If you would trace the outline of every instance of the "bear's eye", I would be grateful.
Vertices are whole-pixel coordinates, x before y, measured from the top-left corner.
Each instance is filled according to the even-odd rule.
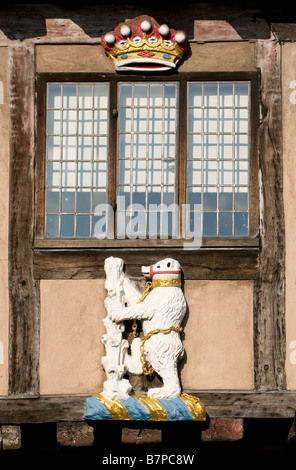
[[[158,269],[161,267],[158,265],[157,268]]]
[[[167,267],[170,267],[171,265],[171,263],[169,261],[167,264]]]

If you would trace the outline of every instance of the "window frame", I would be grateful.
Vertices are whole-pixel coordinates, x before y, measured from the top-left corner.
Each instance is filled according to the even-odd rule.
[[[35,248],[147,248],[182,248],[184,244],[184,239],[123,239],[70,238],[45,238],[44,234],[45,216],[45,176],[46,154],[46,107],[47,82],[110,82],[109,123],[109,185],[108,204],[116,211],[117,121],[118,110],[117,101],[117,83],[134,81],[141,82],[148,82],[174,81],[179,83],[178,152],[178,186],[177,190],[178,198],[178,204],[181,210],[186,201],[187,132],[187,82],[198,81],[250,81],[250,168],[249,219],[249,235],[245,237],[203,237],[201,247],[259,247],[259,164],[257,138],[259,123],[259,72],[214,72],[201,72],[175,73],[148,75],[75,73],[40,73],[36,75],[36,147],[35,170],[35,220],[34,243]],[[180,221],[180,233],[182,233],[182,215]]]

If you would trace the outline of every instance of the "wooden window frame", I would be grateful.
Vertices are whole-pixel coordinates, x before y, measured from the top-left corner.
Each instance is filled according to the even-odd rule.
[[[259,186],[258,178],[259,170],[257,136],[259,124],[259,72],[215,72],[199,73],[191,72],[153,76],[141,75],[67,73],[41,73],[36,75],[36,145],[35,168],[35,225],[33,245],[34,249],[34,279],[90,279],[104,277],[104,259],[108,256],[117,256],[125,259],[128,275],[139,276],[140,266],[146,262],[154,263],[163,257],[173,256],[181,261],[185,279],[230,279],[253,280],[258,278],[260,241],[259,232]],[[116,124],[117,104],[115,91],[118,82],[131,81],[180,81],[179,97],[181,102],[186,100],[186,82],[191,81],[251,81],[251,112],[250,177],[252,181],[250,188],[250,232],[248,237],[213,237],[204,238],[200,247],[188,249],[184,248],[184,240],[180,239],[152,240],[148,239],[124,240],[108,239],[100,240],[92,238],[86,239],[45,239],[42,230],[44,222],[44,201],[46,98],[46,82],[91,82],[110,81],[110,115],[109,172],[110,178],[116,180]],[[183,105],[179,111],[179,129],[178,192],[179,205],[185,204],[186,180],[186,132],[187,107]],[[109,191],[109,204],[115,208],[116,190],[115,184]]]
[[[82,239],[49,239],[44,237],[44,226],[45,214],[44,199],[45,151],[46,141],[45,136],[46,114],[46,83],[51,82],[98,82],[102,81],[110,83],[109,136],[109,193],[108,202],[111,207],[116,208],[116,171],[117,157],[116,153],[117,125],[117,82],[140,81],[174,81],[180,83],[179,94],[180,103],[186,103],[187,97],[187,81],[247,81],[251,82],[250,147],[250,200],[249,211],[250,215],[249,236],[245,237],[204,237],[202,241],[202,247],[211,247],[226,246],[233,247],[242,246],[251,247],[258,246],[259,219],[258,172],[258,156],[256,140],[258,125],[258,77],[257,72],[213,73],[185,73],[147,76],[147,75],[136,76],[113,74],[37,74],[37,131],[35,217],[35,236],[34,247],[39,248],[104,248],[108,247],[121,248],[133,247],[138,248],[158,247],[181,248],[185,241],[181,239],[155,240],[147,239],[125,240],[109,239],[99,240],[94,238]],[[187,125],[187,106],[182,105],[179,109],[178,186],[178,202],[180,209],[186,201],[186,177],[187,151],[186,147]],[[181,216],[180,225],[183,221]]]

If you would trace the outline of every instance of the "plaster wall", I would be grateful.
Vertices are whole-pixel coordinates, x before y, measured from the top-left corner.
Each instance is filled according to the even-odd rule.
[[[296,218],[295,214],[296,196],[296,160],[295,156],[296,140],[295,128],[296,112],[296,44],[293,42],[282,44],[282,82],[283,104],[283,166],[284,172],[283,177],[285,216],[286,269],[286,340],[287,345],[286,352],[286,366],[287,388],[291,390],[296,390],[296,326],[295,303],[296,281],[296,247],[295,243],[296,233]]]
[[[112,59],[106,56],[101,46],[97,45],[36,45],[36,69],[38,73],[65,72],[82,72],[89,73],[93,72],[110,73],[114,72],[114,65]],[[206,71],[255,71],[255,44],[248,42],[219,43],[196,44],[192,43],[190,46],[190,53],[178,69],[181,72]]]
[[[9,194],[9,115],[8,92],[9,60],[8,51],[8,47],[0,47],[0,143],[1,141],[0,150],[0,218],[1,222],[0,227],[0,395],[8,395],[8,335],[9,315],[8,292],[8,216]]]
[[[46,73],[81,72],[94,73],[98,72],[103,73],[111,73],[115,71],[112,63],[106,56],[101,46],[95,45],[87,45],[36,45],[36,71]]]
[[[188,389],[253,389],[254,385],[253,328],[253,281],[185,281],[185,295],[189,309],[188,320],[184,327],[185,335],[184,347],[186,352],[185,361],[181,376],[183,388]]]
[[[40,394],[64,394],[97,392],[101,391],[104,379],[101,359],[105,352],[101,340],[102,335],[105,331],[102,321],[106,314],[103,303],[105,297],[104,280],[62,280],[54,281],[49,280],[40,282],[41,321],[40,328]]]
[[[253,389],[253,329],[252,300],[253,282],[237,281],[185,281],[185,294],[190,312],[184,323],[186,356],[181,366],[181,378],[184,389]],[[40,394],[96,393],[101,391],[105,375],[100,361],[106,351],[100,341],[105,330],[102,321],[106,314],[103,302],[105,297],[104,280],[83,280],[49,281],[42,280],[41,287]]]

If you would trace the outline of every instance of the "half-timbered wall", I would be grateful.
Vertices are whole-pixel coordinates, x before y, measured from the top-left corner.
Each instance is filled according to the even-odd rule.
[[[0,216],[0,290],[1,304],[0,341],[0,422],[26,422],[25,410],[30,410],[30,421],[82,420],[85,395],[99,391],[104,379],[100,361],[104,350],[101,343],[104,294],[104,259],[111,255],[123,257],[129,275],[139,277],[140,267],[169,254],[179,259],[184,271],[185,289],[190,314],[186,320],[184,341],[186,356],[181,365],[181,380],[185,390],[197,394],[204,402],[210,416],[244,417],[249,416],[293,416],[295,412],[295,338],[294,292],[295,288],[294,209],[295,190],[293,181],[294,167],[293,159],[295,134],[293,124],[295,109],[293,63],[296,52],[294,43],[284,44],[277,41],[267,22],[248,13],[243,17],[236,13],[231,21],[224,10],[201,12],[199,7],[174,12],[169,21],[188,32],[190,52],[178,70],[182,74],[196,73],[205,80],[217,73],[223,77],[248,77],[257,87],[253,103],[252,150],[257,162],[251,176],[257,189],[251,193],[258,234],[245,243],[235,245],[224,242],[206,242],[200,250],[186,252],[176,245],[173,250],[157,246],[128,247],[77,243],[74,247],[36,239],[36,226],[42,183],[40,126],[43,118],[38,88],[45,74],[82,75],[113,74],[113,63],[103,54],[99,36],[123,20],[142,13],[135,7],[126,10],[121,6],[112,13],[106,6],[64,11],[55,6],[33,5],[20,16],[16,6],[0,17]],[[13,414],[11,398],[23,400],[23,414]],[[149,11],[153,17],[164,16],[164,11]]]
[[[253,316],[253,280],[257,275],[255,256],[257,248],[245,249],[244,254],[248,263],[254,267],[248,272],[241,269],[241,253],[220,250],[221,261],[218,260],[210,281],[205,280],[210,276],[200,272],[201,260],[197,255],[192,266],[187,264],[193,253],[179,251],[177,255],[184,269],[185,287],[189,305],[189,313],[185,339],[186,359],[182,368],[181,378],[184,388],[189,390],[212,389],[237,389],[250,390],[254,389]],[[105,315],[103,303],[103,283],[100,283],[100,291],[96,292],[93,286],[98,286],[97,281],[86,281],[90,274],[84,254],[80,251],[81,267],[78,273],[75,266],[71,273],[68,265],[63,261],[61,252],[57,263],[54,253],[43,253],[42,248],[48,247],[48,242],[37,241],[35,273],[41,280],[41,296],[40,309],[41,327],[40,350],[40,394],[79,393],[91,392],[101,388],[104,374],[101,368],[99,359],[102,355],[102,347],[98,339],[102,334],[102,320]],[[37,74],[53,72],[57,73],[106,73],[110,71],[110,62],[102,53],[100,46],[36,45],[36,64]],[[179,68],[180,72],[216,72],[255,72],[254,43],[219,43],[204,45],[191,44],[192,56]],[[140,266],[136,268],[133,261],[128,261],[124,251],[121,256],[127,261],[127,270],[132,271],[134,276],[139,276]],[[150,263],[149,254],[137,252],[137,263]],[[65,267],[69,269],[65,276],[85,279],[67,281],[46,279],[62,279],[64,275],[61,271]],[[235,254],[241,272],[233,273],[232,258]],[[102,276],[102,260],[106,254],[102,251],[102,256],[96,267]],[[204,271],[210,261],[207,257],[203,262]],[[153,253],[153,260],[157,260],[157,254]],[[44,264],[45,259],[49,264],[47,269]],[[94,302],[98,294],[100,301]],[[89,61],[83,60],[86,55]],[[219,274],[219,269],[225,273]],[[239,280],[227,281],[234,278]]]

